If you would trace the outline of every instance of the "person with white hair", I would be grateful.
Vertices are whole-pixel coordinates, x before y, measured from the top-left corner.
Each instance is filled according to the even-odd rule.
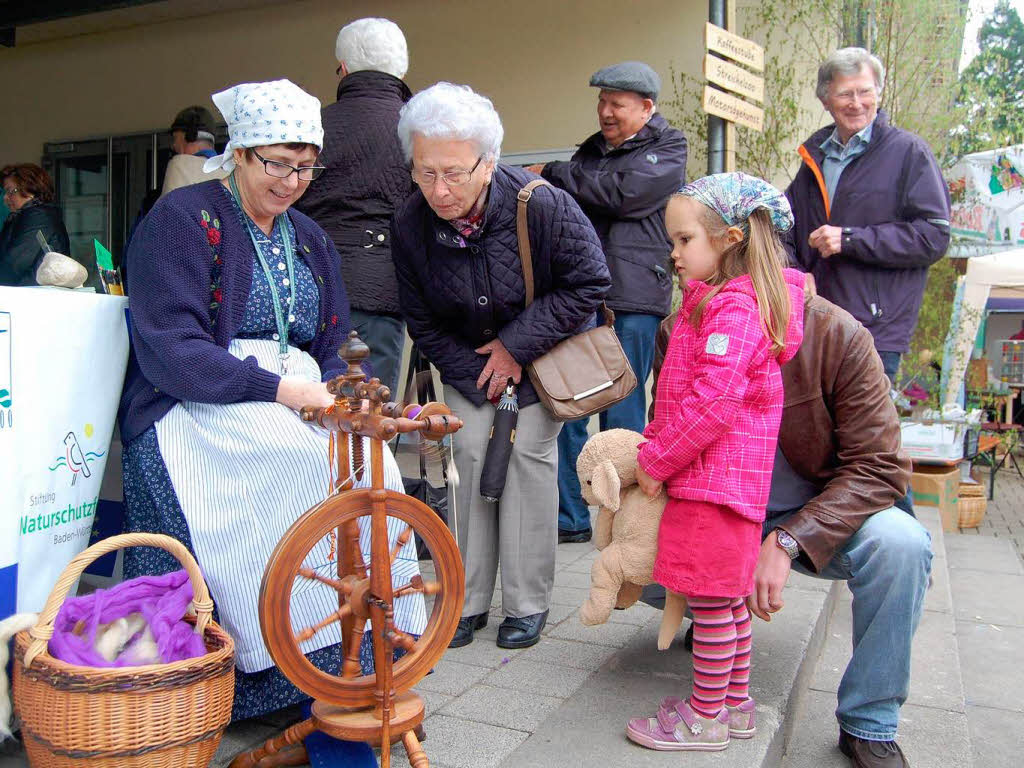
[[[326,143],[321,159],[327,169],[322,177],[295,206],[323,226],[341,255],[341,269],[351,301],[353,326],[370,348],[370,366],[374,374],[395,393],[405,336],[392,261],[389,223],[396,206],[412,192],[412,183],[400,149],[396,130],[400,109],[412,95],[403,79],[409,66],[405,36],[396,24],[384,18],[362,18],[345,25],[338,33],[335,51],[340,79],[336,101],[321,111]]]
[[[553,586],[557,529],[557,437],[560,427],[541,403],[526,371],[528,365],[564,339],[595,326],[596,313],[612,283],[597,233],[571,195],[548,184],[534,189],[527,208],[535,293],[534,301],[528,304],[516,228],[517,195],[536,175],[498,162],[504,129],[491,101],[467,87],[441,82],[415,95],[402,110],[397,131],[417,189],[396,211],[392,224],[392,246],[402,307],[412,340],[441,373],[445,401],[466,424],[453,439],[454,462],[461,482],[448,490],[449,525],[455,532],[465,564],[466,594],[462,616],[450,647],[466,646],[487,622],[497,570],[500,563],[504,620],[496,633],[499,647],[520,648],[536,644],[546,621]],[[518,386],[520,412],[504,493],[498,501],[485,500],[480,494],[480,476],[497,402],[511,382]]]
[[[937,161],[924,139],[891,125],[885,111],[878,108],[886,74],[880,60],[862,48],[850,47],[835,51],[819,66],[816,95],[835,122],[815,132],[798,150],[803,163],[786,192],[797,222],[784,241],[794,264],[814,275],[819,295],[847,310],[870,331],[888,377],[893,381],[916,326],[929,266],[943,257],[950,240],[950,198]]]

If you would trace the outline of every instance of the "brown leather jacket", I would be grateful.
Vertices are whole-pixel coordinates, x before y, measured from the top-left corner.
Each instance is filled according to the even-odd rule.
[[[805,302],[804,339],[795,357],[783,366],[784,408],[779,438],[783,454],[796,472],[818,485],[821,492],[781,526],[795,538],[805,556],[804,562],[819,572],[868,517],[890,506],[905,495],[910,480],[911,462],[901,449],[898,415],[889,397],[889,385],[869,332],[847,312],[816,295]],[[663,321],[657,339],[654,367],[655,384],[676,317],[675,312]]]

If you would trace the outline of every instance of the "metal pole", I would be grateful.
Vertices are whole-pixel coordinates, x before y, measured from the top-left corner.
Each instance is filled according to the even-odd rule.
[[[716,116],[708,115],[708,147],[707,151],[708,169],[709,174],[721,173],[725,171],[726,139],[726,125],[724,120]],[[709,0],[709,21],[719,27],[726,28],[726,0]]]

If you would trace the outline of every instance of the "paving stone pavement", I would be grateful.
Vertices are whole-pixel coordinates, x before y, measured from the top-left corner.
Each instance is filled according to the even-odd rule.
[[[1024,481],[1010,463],[997,472],[996,476],[994,500],[989,500],[985,516],[977,529],[961,529],[960,533],[964,535],[977,535],[1008,539],[1012,541],[1019,554],[1024,558]],[[979,465],[982,483],[988,488],[990,470]],[[1018,461],[1024,469],[1024,458],[1018,456]]]

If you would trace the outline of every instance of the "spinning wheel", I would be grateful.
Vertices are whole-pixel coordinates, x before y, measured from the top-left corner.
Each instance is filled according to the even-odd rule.
[[[349,372],[327,384],[336,401],[330,408],[303,408],[302,417],[335,432],[338,446],[335,492],[296,521],[278,543],[265,569],[258,607],[264,640],[275,663],[292,683],[315,699],[311,718],[293,726],[258,749],[236,756],[230,768],[246,768],[301,764],[307,759],[301,740],[317,729],[340,739],[364,741],[381,748],[381,766],[389,768],[391,742],[402,739],[414,768],[427,768],[428,762],[413,731],[423,719],[423,702],[411,689],[440,659],[453,635],[462,611],[464,575],[460,553],[447,527],[426,504],[403,494],[383,489],[383,441],[399,433],[418,432],[435,441],[459,429],[463,423],[439,402],[403,408],[385,401],[391,392],[376,379],[366,382],[360,363],[370,352],[354,332],[338,354],[349,363]],[[313,582],[336,591],[338,609],[312,625],[293,630],[291,598],[295,590]],[[400,586],[392,584],[392,565],[415,532],[432,553],[435,572],[432,580],[416,575]],[[330,628],[340,626],[344,659],[339,676],[319,670],[304,656],[303,644]],[[417,638],[400,630],[394,622],[394,600],[418,593],[429,603],[426,630]],[[362,470],[362,439],[349,440],[349,435],[371,437],[369,464],[372,488],[352,489],[349,466]],[[358,652],[368,621],[371,629],[375,674],[362,675]],[[329,572],[310,555],[328,539],[336,559]],[[370,560],[365,562],[359,540],[360,520],[370,523]],[[398,521],[399,531],[394,542],[389,541],[387,517]],[[394,649],[404,649],[405,655],[393,662]]]

